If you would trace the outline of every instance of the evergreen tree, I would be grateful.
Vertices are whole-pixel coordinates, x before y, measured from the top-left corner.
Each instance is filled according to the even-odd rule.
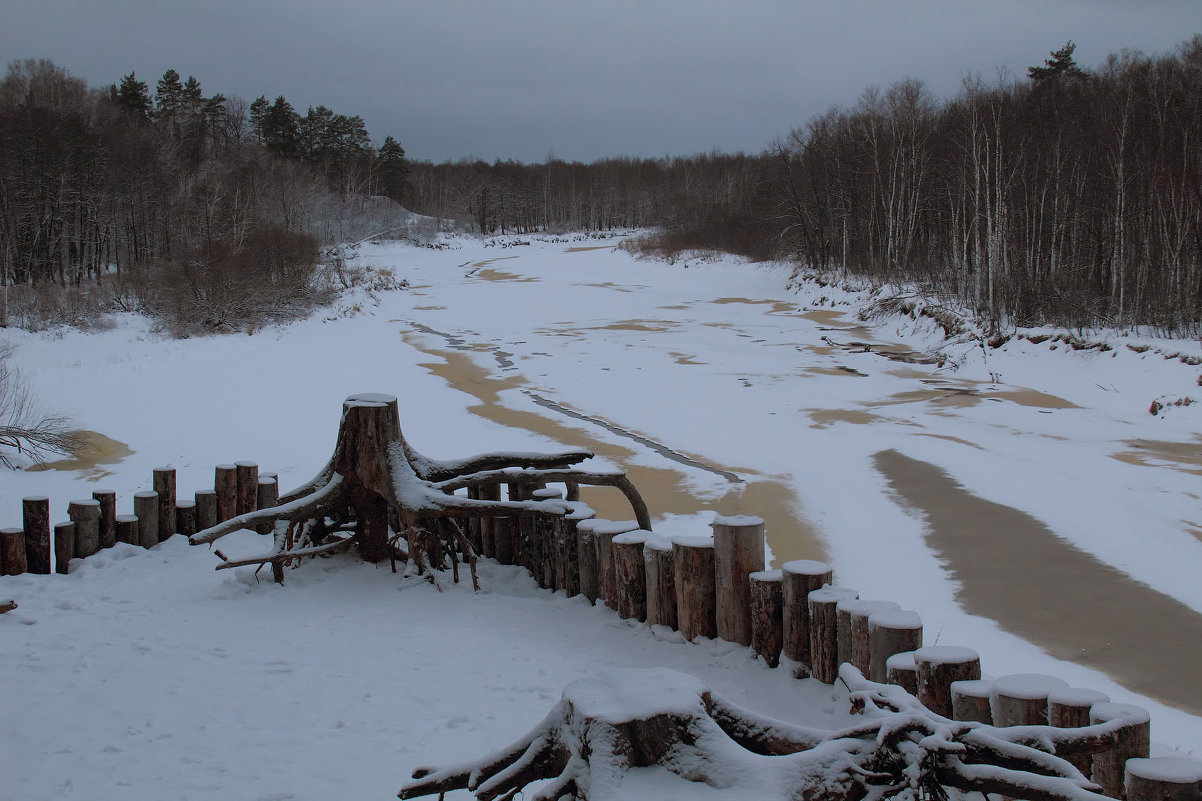
[[[121,107],[132,114],[144,119],[149,119],[152,108],[152,100],[146,83],[136,79],[135,72],[131,73],[123,77],[116,93],[116,100]]]
[[[270,104],[264,96],[259,96],[249,105],[249,119],[252,131],[258,143],[263,144],[265,141],[265,121]]]
[[[178,72],[169,68],[158,82],[156,89],[156,119],[170,121],[175,119],[180,110],[182,102],[183,89]]]
[[[1057,79],[1062,77],[1073,78],[1083,78],[1087,74],[1078,67],[1073,57],[1076,45],[1070,40],[1059,49],[1051,53],[1052,58],[1046,59],[1043,67],[1035,66],[1029,67],[1028,72],[1030,78],[1037,84],[1050,79]]]
[[[410,170],[404,149],[392,136],[387,136],[379,151],[378,158],[378,168],[380,193],[399,203],[403,203],[408,193],[409,179]]]
[[[274,153],[289,158],[295,158],[301,155],[301,141],[300,120],[290,103],[281,94],[265,112],[262,123],[264,145]]]

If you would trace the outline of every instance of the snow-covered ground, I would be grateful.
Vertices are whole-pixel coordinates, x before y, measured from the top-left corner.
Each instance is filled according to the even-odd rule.
[[[54,520],[64,519],[67,502],[101,488],[117,490],[125,514],[158,465],[176,467],[181,496],[211,485],[214,465],[248,458],[279,474],[284,490],[311,477],[330,457],[342,398],[361,391],[396,394],[408,439],[431,457],[580,445],[632,473],[664,533],[704,533],[713,514],[763,514],[775,559],[828,558],[839,582],[922,613],[928,641],[977,648],[987,675],[1037,671],[1150,708],[1156,745],[1202,756],[1202,690],[1174,708],[1130,689],[1148,683],[1136,659],[1098,647],[1066,654],[1055,625],[1017,632],[1027,586],[995,594],[972,587],[974,540],[935,537],[939,498],[953,491],[1020,512],[1032,529],[1013,541],[1018,566],[1046,545],[1091,555],[1087,569],[1142,592],[1153,586],[1188,623],[1202,613],[1202,516],[1197,477],[1202,471],[1202,405],[1174,406],[1179,398],[1202,400],[1201,369],[1165,355],[1202,356],[1200,342],[1109,336],[1111,350],[1074,350],[1062,342],[1013,339],[997,350],[968,340],[944,342],[931,324],[893,315],[866,327],[854,315],[868,295],[811,283],[787,290],[788,267],[727,260],[641,261],[603,241],[562,238],[515,245],[459,238],[445,251],[392,243],[362,245],[360,263],[394,269],[411,289],[345,298],[306,321],[243,335],[167,341],[133,315],[102,334],[9,332],[21,368],[41,402],[133,451],[114,463],[0,476],[0,525],[19,525],[21,496],[50,495]],[[834,691],[767,670],[726,643],[683,644],[573,599],[551,598],[509,568],[484,567],[482,594],[445,580],[441,589],[341,556],[292,571],[286,587],[213,570],[215,557],[175,539],[146,552],[126,545],[73,565],[70,576],[0,578],[0,594],[22,604],[0,621],[0,798],[267,798],[390,797],[414,767],[477,756],[523,733],[544,715],[569,680],[609,666],[665,665],[696,674],[730,698],[760,711],[828,727],[845,720]],[[1091,574],[1059,576],[1050,593],[1063,601],[1026,617],[1076,621],[1098,616],[1087,592]],[[919,351],[941,348],[943,366],[887,359],[895,344]],[[940,469],[947,483],[906,488],[906,466]],[[1139,592],[1132,617],[1113,620],[1115,636],[1157,624],[1139,617]],[[1178,662],[1172,669],[1184,687],[1202,680],[1196,663]],[[249,536],[222,548],[232,555],[261,549]],[[1179,644],[1166,638],[1156,659],[1173,660]],[[619,516],[621,507],[598,495],[597,509]]]

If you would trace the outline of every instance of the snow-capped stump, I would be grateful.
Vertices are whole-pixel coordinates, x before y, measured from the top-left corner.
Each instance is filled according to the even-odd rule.
[[[989,724],[993,723],[992,710],[990,702],[993,684],[992,680],[976,679],[978,680],[958,680],[951,683],[952,719],[959,721],[974,721]]]
[[[68,521],[54,524],[55,572],[59,574],[67,574],[69,570],[69,561],[74,558],[75,536],[75,521]]]
[[[504,483],[521,488],[544,486],[547,482],[617,487],[630,501],[640,528],[651,528],[646,504],[624,473],[579,470],[570,466],[592,457],[591,452],[578,450],[551,454],[523,453],[487,453],[455,461],[432,460],[415,451],[402,435],[396,396],[362,393],[345,399],[334,455],[318,476],[280,499],[278,506],[236,515],[189,537],[192,545],[211,543],[234,531],[270,522],[274,532],[274,549],[258,556],[222,561],[216,569],[270,564],[276,581],[283,583],[283,567],[304,558],[357,547],[363,560],[377,562],[390,557],[412,560],[419,574],[425,572],[427,556],[434,556],[438,569],[447,557],[458,579],[458,553],[468,560],[475,585],[475,552],[459,521],[476,518],[513,520],[536,515],[562,517],[571,511],[576,502],[549,500],[481,500],[454,493]],[[513,543],[512,531],[494,533],[494,538]],[[220,516],[223,492],[220,480],[217,493]],[[237,464],[232,496],[237,503]],[[407,551],[398,547],[401,540],[407,541]]]
[[[714,797],[801,801],[845,801],[850,798],[947,798],[946,788],[1003,794],[1032,801],[1105,801],[1070,763],[1034,746],[1071,752],[1092,748],[1113,734],[1114,724],[1102,724],[1078,730],[1031,727],[1005,730],[973,722],[954,723],[932,713],[902,689],[869,681],[850,664],[844,664],[839,677],[848,688],[853,709],[864,715],[863,723],[838,731],[812,729],[766,718],[725,701],[692,676],[665,669],[607,671],[569,684],[551,712],[523,738],[482,758],[443,768],[418,768],[398,795],[404,800],[466,788],[482,801],[514,797],[534,781],[548,781],[527,796],[535,800],[582,799],[601,801],[647,797],[644,768],[656,768],[680,781],[705,784],[720,792]],[[665,778],[655,778],[656,795],[670,791]]]
[[[1049,697],[1052,692],[1068,689],[1068,684],[1061,679],[1041,674],[1012,674],[995,679],[991,696],[991,707],[995,726],[1037,725],[1048,723],[1048,707]]]
[[[1107,724],[1115,727],[1106,748],[1093,755],[1091,779],[1102,787],[1104,794],[1121,799],[1125,790],[1125,766],[1128,760],[1150,757],[1150,717],[1148,711],[1136,705],[1113,703],[1095,703],[1090,710],[1090,725]]]
[[[716,625],[718,637],[744,645],[751,645],[751,604],[749,574],[765,569],[765,525],[762,518],[748,515],[733,516],[718,516],[712,523],[715,553]]]
[[[233,464],[220,464],[215,467],[214,474],[214,486],[217,502],[217,519],[219,523],[224,522],[236,516],[238,503],[237,480],[237,466]]]
[[[0,528],[0,575],[20,575],[27,572],[27,561],[24,529],[17,527]]]
[[[811,592],[833,582],[833,571],[829,564],[815,560],[793,560],[782,565],[782,591],[783,655],[794,663],[795,671],[801,673],[800,677],[808,676],[811,659],[810,653],[808,597]]]
[[[1099,691],[1089,689],[1071,688],[1053,690],[1048,697],[1048,723],[1052,726],[1062,728],[1078,728],[1090,725],[1090,710],[1095,703],[1109,703],[1110,697]],[[1090,774],[1092,759],[1089,755],[1079,755],[1067,758],[1086,775]]]
[[[871,613],[868,617],[869,668],[866,674],[874,681],[883,682],[887,681],[887,660],[895,654],[913,651],[922,646],[923,626],[922,620],[918,613],[909,610],[895,609],[885,609]]]
[[[673,629],[677,628],[677,619],[675,576],[672,542],[665,537],[649,536],[644,543],[644,564],[647,592],[647,625],[662,625]]]
[[[149,549],[158,544],[159,529],[158,514],[158,493],[153,491],[141,491],[134,494],[133,498],[134,506],[134,514],[138,517],[139,525],[139,544],[143,547]],[[77,557],[91,555],[77,553]]]
[[[837,606],[842,601],[856,600],[859,594],[855,589],[827,586],[811,592],[808,597],[810,632],[811,676],[826,684],[833,684],[838,674],[838,637]]]
[[[113,546],[117,543],[116,532],[116,517],[117,495],[116,490],[94,490],[91,497],[98,502],[100,508],[99,527],[100,546],[105,549]]]
[[[756,654],[763,658],[767,665],[774,668],[778,666],[783,645],[782,612],[783,603],[782,592],[783,575],[781,569],[752,572],[749,576],[751,592],[751,645]]]
[[[864,675],[870,675],[869,626],[869,618],[875,613],[901,609],[896,602],[875,600],[860,600],[851,604],[848,610],[849,659]]]
[[[691,641],[698,637],[716,637],[714,545],[711,538],[702,536],[680,536],[672,539],[678,630],[685,639]]]
[[[201,489],[195,491],[194,497],[196,509],[196,525],[198,531],[210,528],[220,522],[218,515],[218,509],[217,494],[215,489]]]
[[[611,553],[615,580],[617,611],[620,618],[633,619],[641,622],[646,620],[646,576],[643,553],[644,543],[650,532],[642,529],[614,536],[611,542]]]
[[[1126,763],[1125,789],[1127,801],[1196,801],[1202,797],[1202,761],[1180,757],[1133,758]]]
[[[71,500],[68,505],[68,517],[76,523],[76,531],[75,556],[85,558],[94,554],[100,550],[100,520],[101,512],[99,502],[92,498]]]
[[[176,514],[177,510],[176,501],[177,492],[176,487],[177,482],[175,469],[168,467],[153,468],[152,475],[152,487],[158,496],[158,542],[162,542],[170,538],[177,530]]]
[[[45,496],[29,496],[22,499],[22,527],[24,534],[27,563],[27,569],[29,573],[46,575],[51,573],[51,536],[49,519],[49,498]]]
[[[612,541],[615,536],[642,528],[649,530],[649,525],[641,525],[638,520],[616,521],[601,519],[593,519],[577,524],[586,528],[592,533],[596,558],[597,597],[603,600],[604,604],[612,609],[617,610],[617,587],[612,552]]]
[[[917,697],[928,709],[946,718],[952,718],[951,686],[953,682],[965,680],[976,680],[981,678],[980,656],[974,649],[960,646],[926,646],[915,651],[914,656],[917,672]]]
[[[912,695],[917,695],[917,667],[914,656],[914,651],[896,653],[886,659],[886,684],[900,687]]]

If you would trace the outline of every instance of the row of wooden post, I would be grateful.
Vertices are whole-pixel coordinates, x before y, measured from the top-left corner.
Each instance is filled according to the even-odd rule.
[[[860,599],[857,591],[833,585],[833,570],[824,562],[801,560],[785,563],[780,569],[765,570],[764,522],[756,516],[719,517],[712,523],[713,535],[664,537],[639,529],[636,523],[596,519],[588,507],[580,504],[574,514],[469,521],[469,537],[478,552],[504,563],[526,566],[541,587],[603,603],[622,617],[677,629],[687,640],[716,637],[748,646],[772,668],[783,662],[797,675],[833,684],[841,663],[850,663],[872,680],[902,686],[935,713],[954,720],[977,721],[999,726],[1032,725],[1076,727],[1121,720],[1121,725],[1106,750],[1075,756],[1071,760],[1110,796],[1138,800],[1200,797],[1189,793],[1202,791],[1202,762],[1186,761],[1177,774],[1196,777],[1178,797],[1178,785],[1163,779],[1165,759],[1149,759],[1150,716],[1140,707],[1112,703],[1100,692],[1072,688],[1056,678],[1027,673],[983,681],[978,652],[959,646],[922,646],[923,624],[919,615],[892,602]],[[509,486],[511,500],[564,498],[560,491]],[[473,497],[500,499],[500,486],[477,489]]]
[[[25,497],[22,502],[22,527],[0,528],[0,575],[48,574],[52,573],[51,548],[53,542],[54,572],[66,574],[71,559],[88,557],[119,542],[150,548],[177,533],[189,536],[240,514],[276,505],[279,497],[277,477],[273,474],[260,474],[256,463],[244,461],[216,466],[213,488],[195,491],[194,500],[177,499],[176,471],[169,467],[153,469],[151,490],[135,493],[132,500],[133,514],[117,515],[117,492],[97,489],[90,498],[73,500],[68,505],[68,520],[51,527],[49,498],[42,496]],[[269,533],[270,525],[259,529],[260,533]]]

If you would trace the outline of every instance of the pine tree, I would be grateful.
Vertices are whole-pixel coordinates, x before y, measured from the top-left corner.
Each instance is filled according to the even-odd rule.
[[[116,93],[116,98],[119,105],[128,112],[143,119],[149,119],[152,108],[152,103],[147,84],[136,79],[135,72],[131,73],[123,77]]]
[[[404,150],[398,142],[391,136],[387,136],[379,151],[378,158],[378,170],[380,186],[380,193],[399,203],[403,202],[407,195],[409,186],[408,180],[410,171]]]
[[[257,141],[262,145],[265,141],[265,130],[264,128],[266,116],[270,105],[265,96],[259,96],[249,105],[249,119],[252,131]]]
[[[179,74],[173,69],[168,69],[158,82],[156,89],[156,118],[165,121],[170,121],[175,119],[181,108],[183,88]]]
[[[1069,78],[1082,78],[1086,76],[1085,72],[1078,67],[1073,57],[1076,45],[1070,39],[1060,49],[1051,52],[1051,59],[1046,59],[1043,67],[1035,66],[1029,67],[1028,72],[1030,78],[1037,84],[1050,79]]]

